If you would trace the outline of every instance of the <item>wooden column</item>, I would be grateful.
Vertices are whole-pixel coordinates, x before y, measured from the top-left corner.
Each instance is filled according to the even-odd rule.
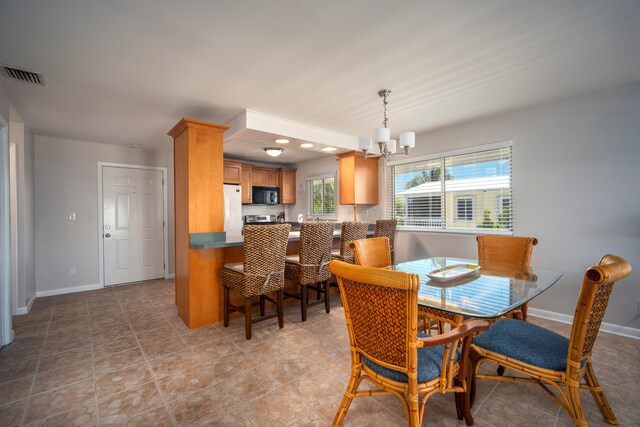
[[[174,160],[175,254],[175,270],[176,302],[179,317],[191,328],[221,321],[223,297],[220,274],[224,261],[224,249],[190,249],[189,244],[190,233],[224,232],[223,167],[223,133],[229,127],[188,119],[181,119],[168,133],[174,140]]]

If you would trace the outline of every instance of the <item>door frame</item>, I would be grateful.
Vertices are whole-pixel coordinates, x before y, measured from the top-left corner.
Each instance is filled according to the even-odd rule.
[[[103,167],[112,167],[130,169],[157,170],[162,171],[163,187],[163,207],[164,225],[163,229],[164,249],[163,253],[164,257],[164,278],[169,279],[168,270],[169,266],[168,251],[168,224],[167,171],[167,167],[160,167],[104,162],[97,162],[98,180],[98,218],[99,262],[99,283],[103,289],[105,287],[104,268],[104,248],[103,215]]]
[[[9,183],[9,132],[8,124],[2,115],[0,115],[0,202],[0,244],[0,347],[12,342],[14,337],[14,332],[12,328],[11,306],[10,271],[11,267],[10,262],[10,234]]]

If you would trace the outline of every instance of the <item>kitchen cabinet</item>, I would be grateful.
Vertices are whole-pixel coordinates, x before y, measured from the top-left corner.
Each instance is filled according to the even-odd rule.
[[[280,198],[281,204],[296,204],[296,169],[291,169],[279,168],[279,178]]]
[[[253,186],[259,186],[278,187],[278,173],[277,169],[266,168],[254,166],[252,173],[252,182]]]
[[[339,155],[339,184],[340,194],[339,203],[355,205],[358,204],[373,205],[378,204],[378,157],[365,159],[361,152],[355,151]]]
[[[224,163],[224,170],[223,179],[225,184],[241,184],[242,167],[242,163],[237,161],[225,160]]]
[[[252,183],[253,169],[252,165],[248,164],[243,164],[241,172],[241,180],[242,202],[244,204],[248,204],[252,203]]]

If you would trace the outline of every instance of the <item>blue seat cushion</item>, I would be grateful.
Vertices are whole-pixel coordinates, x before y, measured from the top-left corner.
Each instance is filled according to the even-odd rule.
[[[418,372],[417,379],[420,384],[436,378],[441,374],[442,359],[444,354],[445,346],[441,346],[418,348]],[[398,382],[407,382],[408,378],[406,374],[380,365],[363,356],[362,357],[363,363],[368,367],[378,374]],[[427,338],[431,335],[424,333],[419,333],[418,337],[423,338]],[[455,360],[458,361],[460,354],[459,350],[456,350]]]
[[[496,322],[486,331],[478,335],[474,340],[474,344],[481,348],[537,367],[557,371],[565,371],[567,360],[569,341],[566,337],[541,327],[519,320],[504,318]]]

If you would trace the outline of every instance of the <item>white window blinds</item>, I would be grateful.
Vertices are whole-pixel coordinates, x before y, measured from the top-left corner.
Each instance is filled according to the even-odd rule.
[[[397,219],[399,227],[406,227],[437,231],[448,230],[476,232],[509,232],[513,230],[512,172],[511,145],[503,147],[481,150],[464,154],[450,155],[445,154],[438,158],[388,166],[387,175],[388,198],[387,203],[387,217]]]
[[[307,184],[307,192],[308,198],[307,203],[309,215],[314,216],[328,215],[335,216],[336,211],[335,200],[336,199],[335,178],[333,175],[324,175],[326,176],[309,177],[306,182]]]

